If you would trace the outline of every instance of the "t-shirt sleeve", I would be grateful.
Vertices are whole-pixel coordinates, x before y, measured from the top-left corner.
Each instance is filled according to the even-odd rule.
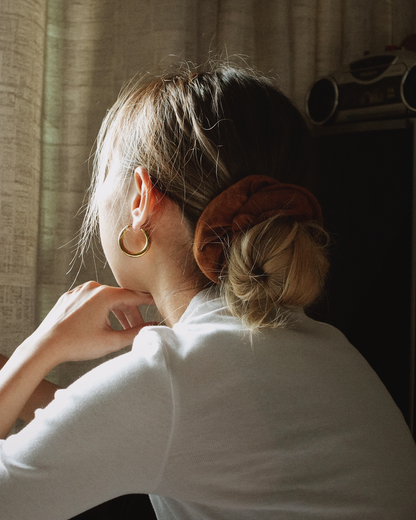
[[[156,488],[165,463],[171,433],[173,408],[170,376],[165,363],[164,349],[159,335],[154,329],[146,328],[136,338],[132,351],[100,365],[66,389],[57,392],[54,400],[43,410],[38,410],[34,420],[20,432],[0,442],[0,516],[8,520],[67,519],[100,503],[121,495],[131,493],[150,493]]]

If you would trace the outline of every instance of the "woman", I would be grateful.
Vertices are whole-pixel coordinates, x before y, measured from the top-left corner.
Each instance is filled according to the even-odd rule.
[[[114,497],[131,493],[149,493],[159,519],[337,519],[414,519],[416,510],[416,452],[414,442],[397,407],[373,371],[339,331],[309,318],[303,312],[320,294],[328,267],[320,207],[311,193],[297,185],[310,166],[310,137],[301,116],[283,94],[264,78],[239,69],[221,66],[207,72],[180,71],[129,89],[109,112],[99,137],[94,186],[84,228],[84,246],[88,243],[98,219],[103,249],[120,288],[102,287],[92,281],[63,296],[36,332],[23,343],[1,371],[0,423],[3,439],[42,378],[60,362],[96,358],[134,343],[132,351],[99,366],[62,391],[18,434],[0,443],[0,506],[3,519],[66,519]],[[145,324],[136,306],[155,303],[163,319],[163,325]],[[107,319],[112,310],[125,330],[113,332]]]

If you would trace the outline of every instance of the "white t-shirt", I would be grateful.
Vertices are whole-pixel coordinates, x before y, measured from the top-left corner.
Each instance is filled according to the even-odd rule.
[[[46,409],[37,411],[35,420],[19,433],[0,443],[0,519],[5,520],[65,520],[102,502],[127,493],[149,493],[159,520],[416,520],[416,448],[403,417],[377,376],[341,333],[330,326],[313,321],[302,312],[294,313],[287,328],[250,334],[236,318],[231,317],[220,300],[203,291],[195,297],[179,322],[173,327],[147,327],[139,333],[130,352],[97,367],[64,390],[57,391],[56,398]]]

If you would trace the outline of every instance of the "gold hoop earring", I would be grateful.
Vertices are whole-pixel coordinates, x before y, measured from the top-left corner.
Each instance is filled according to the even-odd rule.
[[[136,253],[129,250],[125,247],[124,242],[124,237],[132,227],[132,225],[126,225],[122,230],[119,235],[118,239],[118,243],[121,251],[127,256],[134,258],[140,257],[144,255],[148,252],[151,243],[149,234],[147,232],[144,228],[140,228],[145,237],[146,242],[142,250]]]

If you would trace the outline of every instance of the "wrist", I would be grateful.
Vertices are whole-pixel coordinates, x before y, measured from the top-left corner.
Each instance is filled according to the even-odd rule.
[[[0,439],[4,439],[33,393],[46,375],[56,365],[53,356],[48,356],[48,350],[42,347],[39,343],[28,338],[18,347],[0,372]]]
[[[30,365],[33,370],[42,374],[42,378],[46,376],[51,370],[65,360],[60,360],[58,350],[51,340],[43,337],[39,338],[32,334],[17,347],[12,357],[19,359],[19,364],[26,365],[26,364]]]

